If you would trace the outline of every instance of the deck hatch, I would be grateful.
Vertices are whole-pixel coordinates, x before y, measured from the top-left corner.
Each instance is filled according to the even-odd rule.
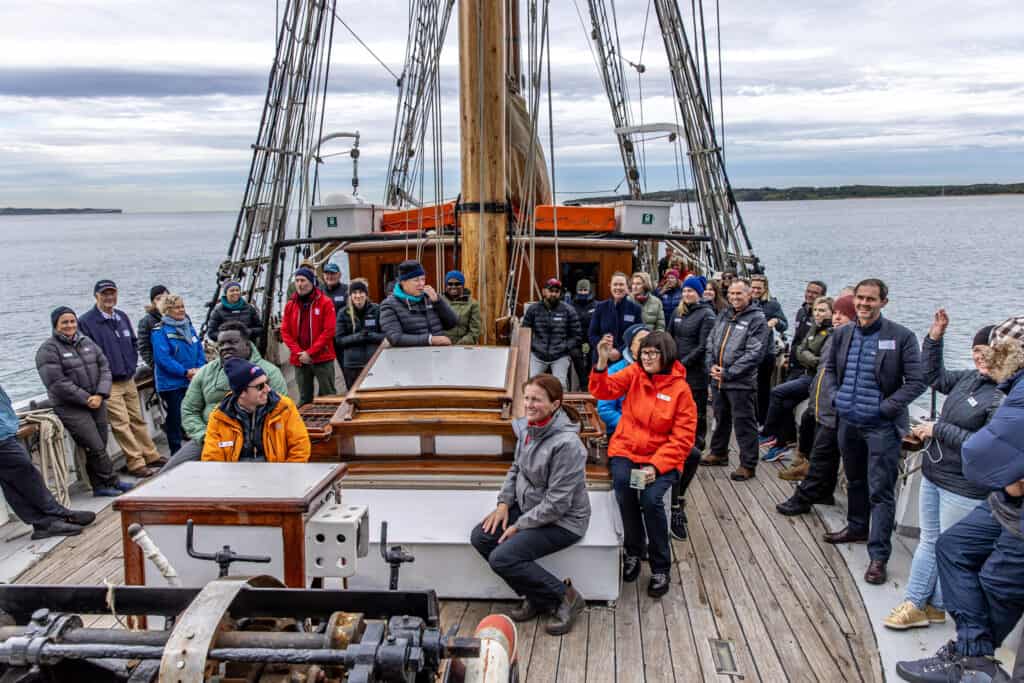
[[[714,638],[709,638],[708,640],[716,670],[716,674],[731,676],[742,679],[745,677],[739,672],[736,662],[734,641]]]

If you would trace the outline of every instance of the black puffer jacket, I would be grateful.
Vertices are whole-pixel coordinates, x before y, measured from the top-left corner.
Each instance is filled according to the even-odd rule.
[[[763,348],[770,337],[770,330],[766,323],[765,317],[758,306],[751,304],[736,314],[731,306],[724,309],[718,316],[707,342],[706,363],[708,369],[717,364],[723,368],[721,381],[712,385],[719,389],[756,389],[758,366],[764,356]]]
[[[139,321],[137,327],[137,340],[136,345],[140,356],[149,368],[154,368],[152,345],[151,338],[152,332],[155,326],[161,323],[161,315],[155,308],[147,307],[146,313]]]
[[[566,356],[581,343],[581,329],[575,308],[560,300],[554,308],[550,308],[543,302],[534,303],[528,309],[522,320],[522,326],[532,329],[531,353],[542,361],[551,362]]]
[[[716,317],[713,307],[707,301],[701,301],[694,307],[690,308],[686,315],[680,315],[677,309],[669,323],[669,329],[676,342],[678,358],[687,370],[687,379],[699,379],[695,375],[703,378],[700,384],[707,386],[707,367],[705,363],[708,338],[714,326]]]
[[[419,302],[408,299],[400,299],[392,293],[379,306],[380,326],[391,346],[428,346],[430,336],[442,336],[445,329],[449,329],[458,324],[458,316],[442,296],[434,303],[425,294]]]
[[[985,498],[990,491],[967,480],[963,473],[961,452],[964,442],[987,423],[1001,402],[1003,396],[992,379],[975,370],[949,371],[944,368],[942,341],[935,341],[926,335],[922,345],[922,358],[925,369],[925,379],[935,391],[948,395],[933,429],[933,440],[922,460],[923,474],[937,486],[962,496],[979,499]]]
[[[85,407],[90,396],[99,395],[105,398],[110,394],[112,382],[108,361],[99,346],[89,338],[77,333],[73,342],[54,332],[39,348],[36,355],[36,366],[49,398],[57,405]]]
[[[352,308],[351,316],[347,305],[340,308],[336,317],[336,326],[335,347],[343,352],[340,358],[344,368],[363,368],[367,363],[385,337],[380,326],[380,307],[375,303],[367,302],[362,309]]]
[[[222,302],[217,304],[210,315],[207,335],[212,341],[216,341],[221,325],[229,321],[235,321],[240,322],[247,327],[251,341],[258,344],[263,332],[262,319],[259,311],[254,305],[247,303],[241,308],[233,310],[225,307]]]

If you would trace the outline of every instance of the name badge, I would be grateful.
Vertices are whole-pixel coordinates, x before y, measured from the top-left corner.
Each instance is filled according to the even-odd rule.
[[[320,309],[319,308],[315,308],[314,310],[314,314],[317,315],[321,314],[320,313]]]
[[[376,327],[378,322],[374,319],[370,319],[365,321],[365,323],[364,323],[366,327]]]
[[[284,428],[284,426],[282,423],[278,423],[274,425],[275,430],[280,430]]]
[[[73,353],[67,352],[62,354],[64,358],[69,358],[73,356]]]
[[[199,341],[197,336],[195,335],[193,335],[191,339],[192,343],[196,343]]]
[[[122,331],[123,336],[126,338],[130,338],[131,336],[131,331],[130,329],[126,329]]]
[[[971,396],[967,398],[967,401],[971,407],[975,407],[978,405],[978,401],[972,396]]]
[[[226,447],[230,447],[234,445],[234,441],[220,441],[222,442],[218,442],[218,447],[224,448]]]
[[[552,318],[553,322],[564,322],[565,318],[561,316],[557,316]]]
[[[623,316],[624,323],[625,322],[634,322],[636,316],[629,314]]]
[[[667,402],[671,402],[671,397],[665,394],[659,393],[657,394],[656,395],[657,399]]]
[[[886,340],[879,340],[878,345],[878,350],[895,350],[895,340],[891,339]]]

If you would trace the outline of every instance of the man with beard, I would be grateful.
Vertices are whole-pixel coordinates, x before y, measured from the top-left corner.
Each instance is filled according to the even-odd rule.
[[[251,342],[247,326],[239,321],[227,321],[220,327],[217,340],[218,358],[201,367],[190,383],[181,406],[182,427],[190,439],[173,456],[162,471],[166,471],[180,464],[200,458],[209,417],[231,389],[224,365],[230,358],[238,358],[257,365],[266,373],[273,391],[282,394],[287,394],[287,384],[280,370],[272,363],[262,358],[255,345]]]
[[[542,302],[531,305],[524,316],[522,326],[532,329],[530,373],[531,377],[541,373],[549,373],[558,378],[564,388],[568,389],[568,374],[570,363],[570,351],[579,345],[581,337],[581,329],[575,309],[562,301],[562,283],[556,278],[550,278],[545,282]]]

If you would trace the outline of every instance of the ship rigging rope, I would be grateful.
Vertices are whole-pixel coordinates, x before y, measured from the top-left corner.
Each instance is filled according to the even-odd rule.
[[[333,13],[335,18],[355,39],[397,82],[401,82],[401,77],[392,70],[357,34],[338,14],[335,9]]]
[[[50,410],[39,410],[26,413],[21,416],[25,421],[38,427],[39,470],[47,487],[62,506],[69,507],[71,502],[68,490],[70,478],[65,457],[65,430],[59,418]]]

